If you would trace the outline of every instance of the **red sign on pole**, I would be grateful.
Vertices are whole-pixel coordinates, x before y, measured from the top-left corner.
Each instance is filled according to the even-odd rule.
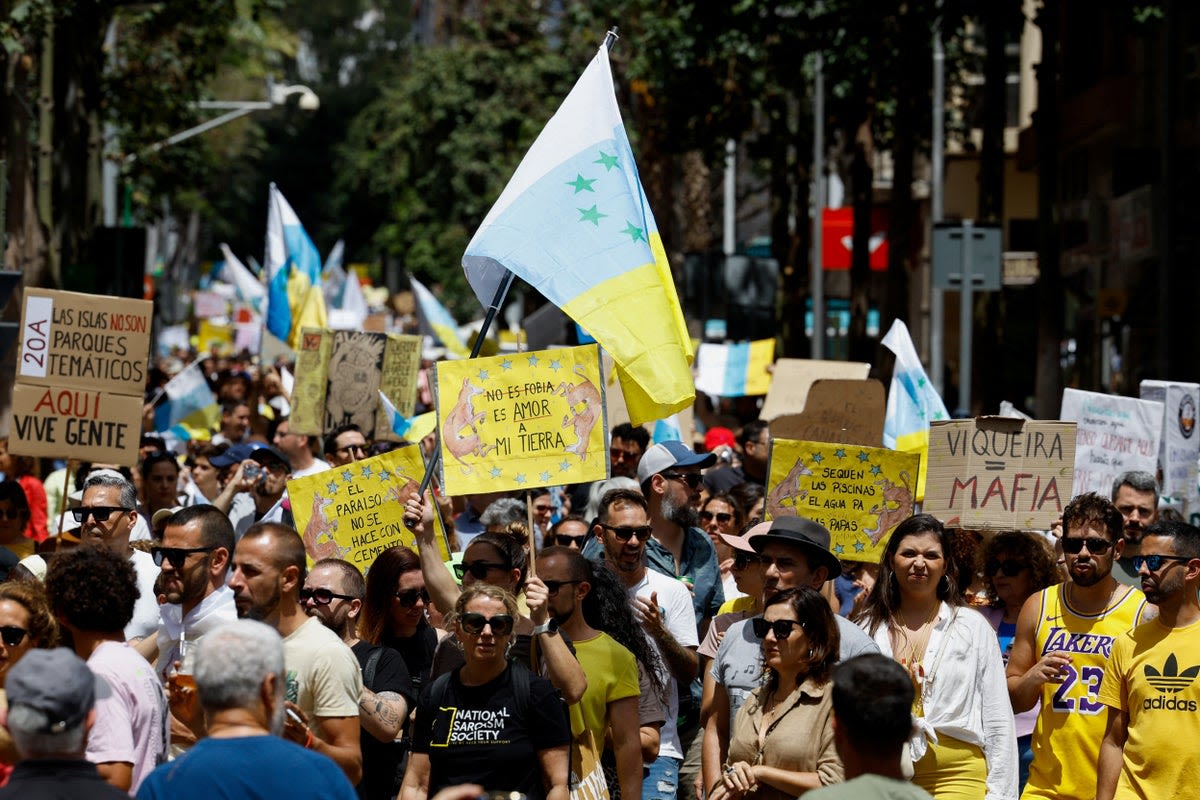
[[[822,217],[823,232],[822,251],[822,260],[825,270],[849,270],[851,265],[853,242],[853,208],[829,209],[825,208]],[[888,212],[886,208],[873,208],[871,216],[871,229],[869,237],[870,258],[869,262],[871,271],[887,271],[889,244],[887,240]]]

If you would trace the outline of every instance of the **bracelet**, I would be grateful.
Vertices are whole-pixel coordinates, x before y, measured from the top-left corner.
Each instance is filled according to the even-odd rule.
[[[306,735],[306,740],[304,744],[305,749],[313,749],[315,739],[311,730],[312,729],[305,727]]]

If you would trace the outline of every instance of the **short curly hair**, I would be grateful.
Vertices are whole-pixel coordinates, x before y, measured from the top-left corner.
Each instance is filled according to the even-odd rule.
[[[11,601],[24,607],[29,617],[29,634],[32,645],[38,648],[55,648],[59,641],[59,625],[51,612],[45,590],[40,583],[10,581],[0,584],[0,601]]]
[[[992,597],[996,597],[993,579],[995,575],[986,573],[985,565],[990,561],[997,560],[1002,553],[1024,565],[1030,570],[1030,591],[1034,594],[1061,581],[1052,551],[1037,534],[1023,531],[1000,532],[986,540],[979,552],[977,564],[978,569],[985,573],[984,580]],[[1000,608],[1004,604],[997,599],[994,604]]]
[[[81,546],[59,554],[51,561],[45,581],[52,611],[70,626],[80,630],[110,633],[122,631],[132,618],[135,604],[140,595],[135,570],[129,561],[102,547]]]

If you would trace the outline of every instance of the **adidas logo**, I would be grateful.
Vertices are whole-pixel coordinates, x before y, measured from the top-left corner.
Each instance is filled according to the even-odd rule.
[[[1145,665],[1144,672],[1148,683],[1158,691],[1164,693],[1177,693],[1189,686],[1200,673],[1200,665],[1190,667],[1179,673],[1176,657],[1173,653],[1166,658],[1161,675],[1153,666]]]
[[[1162,695],[1174,695],[1189,687],[1200,673],[1200,665],[1193,666],[1179,672],[1176,656],[1172,653],[1166,660],[1161,673],[1152,666],[1146,665],[1144,671],[1147,682]],[[1172,697],[1156,696],[1158,697],[1144,699],[1143,705],[1145,710],[1160,710],[1190,712],[1194,713],[1198,710],[1196,701]]]

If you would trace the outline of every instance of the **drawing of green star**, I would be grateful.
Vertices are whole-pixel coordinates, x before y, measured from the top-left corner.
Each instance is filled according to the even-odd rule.
[[[869,459],[869,455],[864,451],[860,451],[857,457],[860,462],[867,462]]]
[[[844,448],[837,448],[834,453],[835,457],[841,460],[846,456],[846,452]]]
[[[882,472],[882,468],[878,465],[873,465],[870,470],[871,474],[875,476],[879,476]]]

